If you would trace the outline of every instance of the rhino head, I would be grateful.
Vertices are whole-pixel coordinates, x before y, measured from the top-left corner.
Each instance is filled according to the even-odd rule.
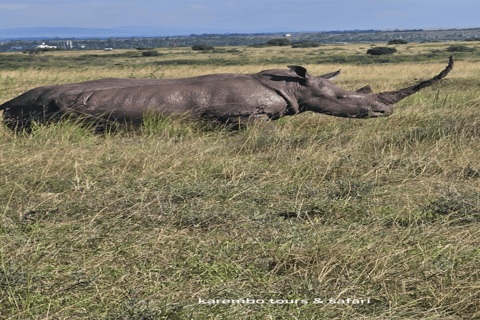
[[[339,71],[315,77],[309,74],[305,68],[300,66],[288,66],[289,70],[267,70],[259,73],[263,76],[269,76],[269,84],[273,87],[279,87],[271,84],[281,82],[288,84],[283,86],[284,90],[277,90],[289,103],[293,113],[309,111],[340,117],[357,118],[388,116],[392,113],[394,104],[406,97],[417,92],[421,89],[431,85],[443,78],[452,70],[454,63],[454,59],[450,55],[448,66],[439,74],[431,79],[410,87],[394,91],[372,94],[369,86],[366,86],[356,91],[349,91],[336,86],[329,81],[333,79],[341,72]]]

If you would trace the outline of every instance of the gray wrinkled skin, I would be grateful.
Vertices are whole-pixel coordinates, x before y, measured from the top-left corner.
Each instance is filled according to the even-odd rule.
[[[0,110],[4,110],[4,119],[7,123],[17,125],[28,125],[32,119],[47,120],[56,119],[60,115],[80,115],[100,119],[141,123],[144,114],[149,113],[166,115],[180,113],[187,113],[191,116],[216,120],[225,123],[237,123],[259,118],[272,120],[306,111],[311,111],[340,117],[359,118],[385,116],[392,114],[393,104],[427,86],[431,85],[446,76],[453,69],[454,59],[450,57],[449,65],[437,76],[412,87],[373,95],[368,85],[356,91],[347,91],[329,82],[338,75],[339,71],[315,77],[309,74],[306,69],[300,66],[291,66],[287,69],[266,70],[255,74],[217,74],[181,79],[118,79],[110,78],[72,84],[45,86],[33,89],[1,105]]]

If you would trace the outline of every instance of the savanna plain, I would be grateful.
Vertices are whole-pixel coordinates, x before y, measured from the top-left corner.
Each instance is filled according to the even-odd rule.
[[[254,122],[236,131],[183,117],[147,118],[143,126],[95,134],[94,129],[73,119],[34,127],[31,132],[0,127],[0,319],[475,319],[480,316],[480,42],[465,42],[473,51],[453,52],[457,63],[446,79],[399,102],[392,116],[385,118],[349,119],[306,113],[270,122]],[[144,56],[140,50],[49,52],[36,54],[0,53],[0,104],[34,87],[113,77],[152,78],[179,78],[215,73],[251,73],[274,68],[285,68],[286,64],[303,65],[313,76],[343,69],[335,84],[353,91],[369,84],[375,92],[399,89],[438,74],[447,64],[451,43],[411,43],[397,46],[395,55],[370,57],[364,53],[375,44],[324,45],[317,48],[277,48],[225,47],[204,53],[185,48],[157,48],[158,56]]]

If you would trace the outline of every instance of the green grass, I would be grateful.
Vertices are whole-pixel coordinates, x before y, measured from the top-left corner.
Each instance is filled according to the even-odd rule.
[[[337,118],[308,113],[271,122],[256,122],[237,132],[184,118],[149,118],[143,127],[96,134],[89,128],[67,120],[56,124],[35,126],[30,134],[0,128],[0,313],[2,319],[418,319],[479,319],[480,257],[480,132],[478,63],[463,67],[460,61],[446,80],[400,102],[392,117],[360,120]],[[18,86],[46,81],[43,74],[32,80],[29,68],[2,76],[2,102],[11,97]],[[353,78],[366,78],[359,73],[344,82],[354,88],[365,85]],[[224,300],[264,299],[264,303],[220,303]],[[329,303],[329,299],[359,299],[365,303]],[[391,85],[400,86],[404,80],[398,71]],[[199,304],[199,300],[219,299],[220,304]],[[380,74],[373,82],[379,88],[385,81]],[[408,69],[415,70],[424,64],[408,63]]]
[[[147,65],[162,66],[179,66],[183,65],[192,66],[235,66],[275,64],[318,64],[345,63],[361,65],[367,64],[442,61],[448,58],[452,46],[447,43],[428,44],[410,43],[408,47],[401,45],[388,47],[395,48],[399,51],[392,55],[372,56],[366,54],[365,44],[329,45],[323,45],[317,48],[268,47],[263,48],[241,47],[217,47],[212,51],[193,51],[190,47],[176,48],[158,48],[154,50],[159,56],[146,57],[142,55],[142,51],[122,49],[110,52],[105,52],[100,50],[80,51],[73,54],[68,51],[61,51],[43,52],[38,54],[6,53],[0,54],[0,67],[4,70],[13,70],[21,68],[43,69],[47,68],[62,69],[72,69],[84,67],[101,67],[115,68],[138,67]],[[476,61],[480,60],[478,45],[467,42],[459,42],[466,51],[454,52],[457,60],[470,59]]]

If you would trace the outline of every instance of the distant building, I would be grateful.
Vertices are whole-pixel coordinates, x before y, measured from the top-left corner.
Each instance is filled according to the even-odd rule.
[[[176,47],[180,44],[177,43],[171,43],[170,46]]]
[[[24,48],[22,47],[18,47],[14,46],[9,49],[14,50],[21,50]]]
[[[34,46],[38,49],[55,49],[58,47],[56,46],[52,46],[46,45],[43,41],[41,45]]]
[[[73,45],[71,40],[62,40],[60,41],[50,41],[53,43],[57,44],[58,47],[65,49],[73,49]]]
[[[286,36],[284,37],[290,37],[292,35],[288,33],[284,35]]]
[[[104,48],[105,51],[111,51],[114,49],[112,48]]]

